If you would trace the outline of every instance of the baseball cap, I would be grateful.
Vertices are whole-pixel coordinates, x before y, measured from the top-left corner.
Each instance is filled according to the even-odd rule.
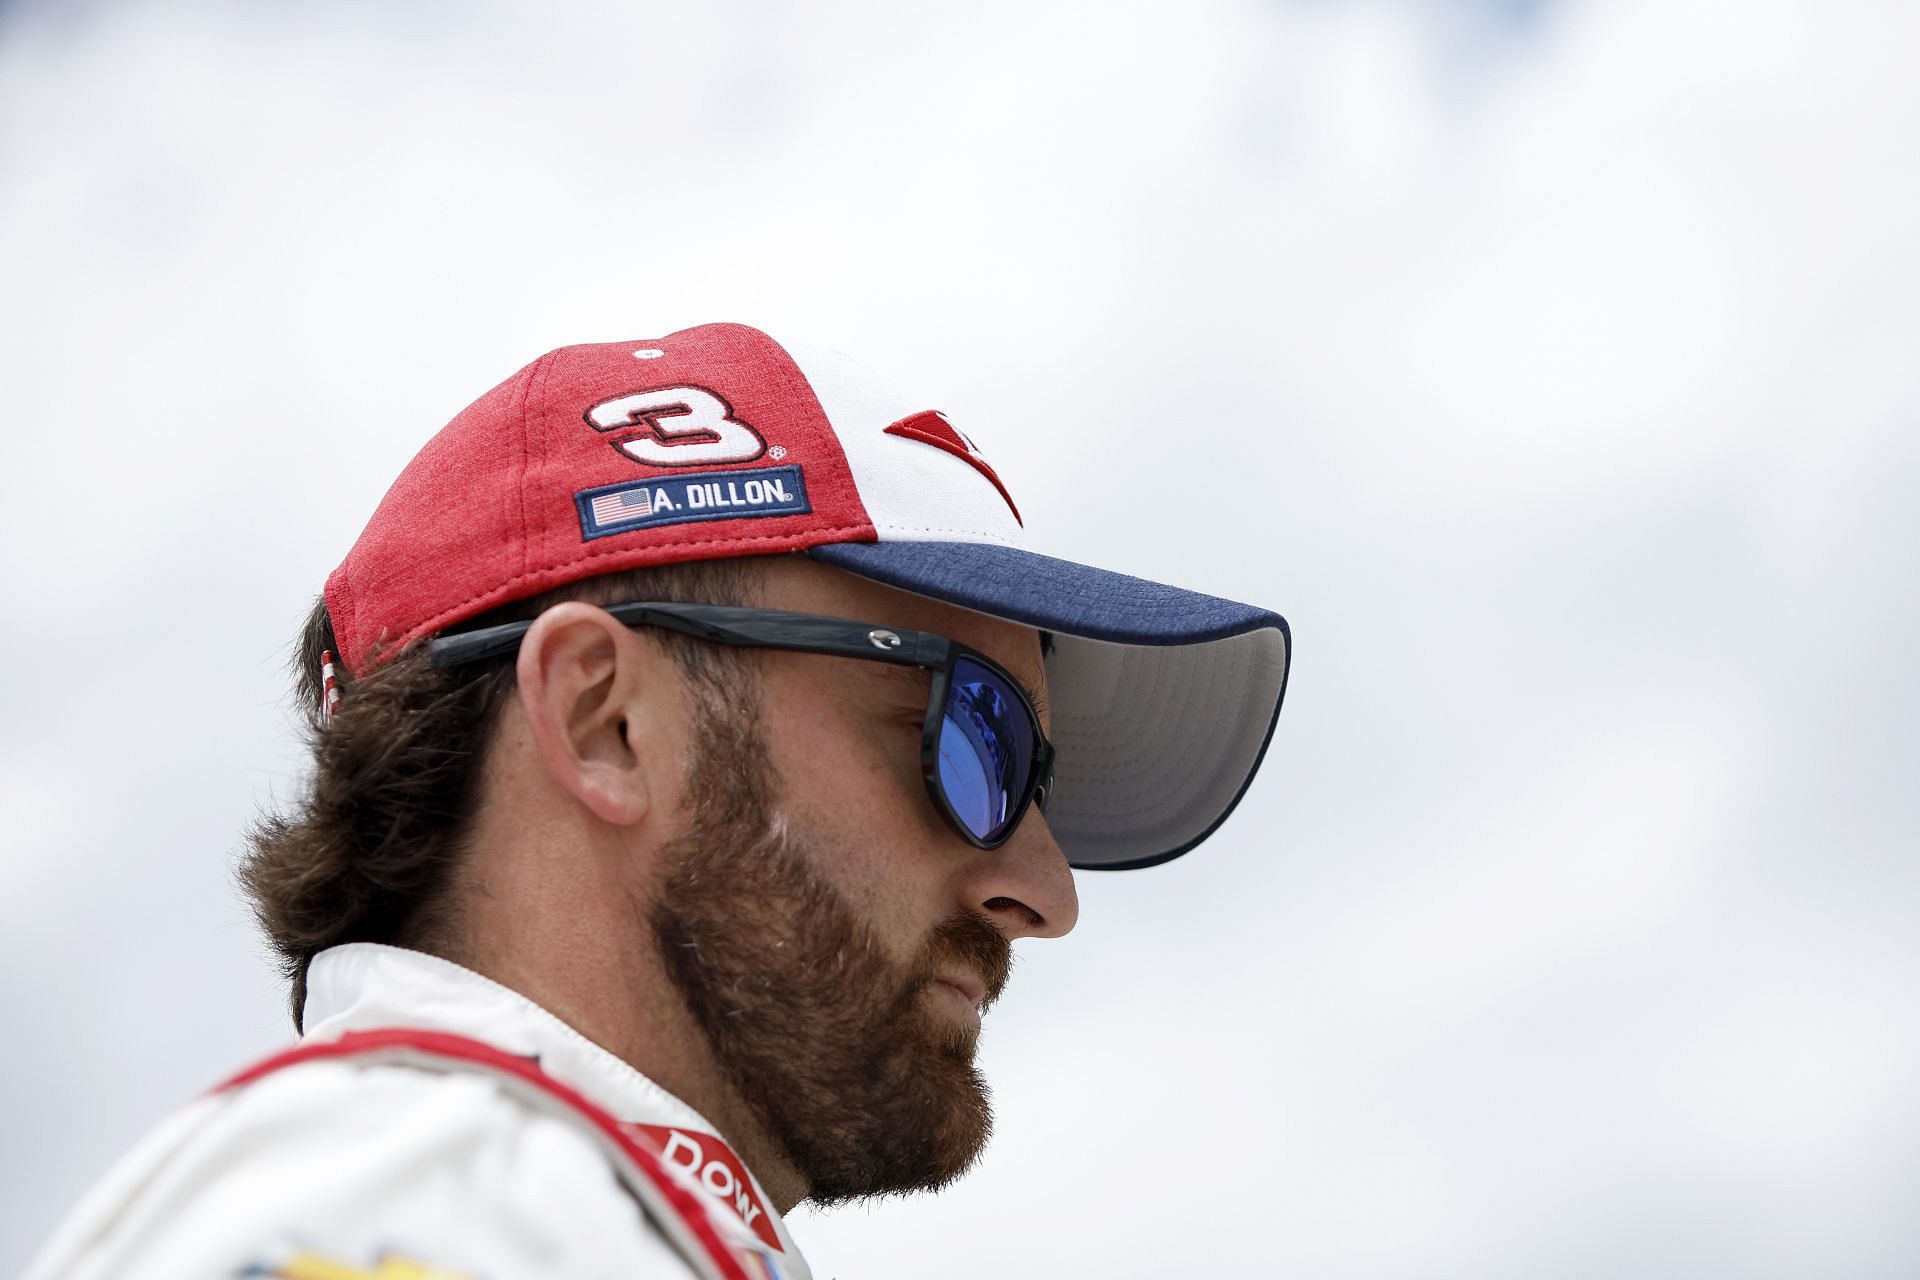
[[[1114,870],[1162,863],[1199,845],[1232,811],[1258,768],[1280,711],[1290,662],[1290,630],[1277,613],[1041,554],[1027,547],[1023,518],[1005,484],[969,438],[933,407],[895,390],[842,355],[776,340],[743,324],[708,324],[656,338],[563,347],[541,356],[458,414],[405,467],[325,590],[341,661],[359,677],[419,640],[499,606],[582,578],[644,566],[741,556],[802,554],[870,580],[1052,633],[1047,665],[1056,766],[1047,822],[1073,867]]]

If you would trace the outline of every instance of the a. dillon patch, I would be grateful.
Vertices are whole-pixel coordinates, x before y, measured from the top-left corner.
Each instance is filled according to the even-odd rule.
[[[587,489],[574,494],[585,540],[619,533],[686,522],[809,513],[811,509],[800,467],[789,465],[759,469],[664,476]]]

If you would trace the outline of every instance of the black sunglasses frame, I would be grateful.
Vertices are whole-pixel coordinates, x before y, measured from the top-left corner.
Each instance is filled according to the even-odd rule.
[[[1031,805],[1045,812],[1053,784],[1054,747],[1045,735],[1032,699],[1020,681],[985,654],[941,635],[827,616],[747,607],[661,602],[633,602],[601,607],[629,628],[660,627],[714,643],[740,647],[794,651],[920,667],[933,672],[920,749],[922,773],[929,796],[947,823],[972,846],[984,850],[997,849],[1009,840]],[[996,837],[987,840],[974,835],[957,813],[938,779],[938,744],[956,664],[962,659],[977,664],[1003,681],[1028,718],[1036,747],[1029,782]],[[440,636],[428,642],[429,661],[436,668],[448,668],[513,654],[534,622],[526,620]]]

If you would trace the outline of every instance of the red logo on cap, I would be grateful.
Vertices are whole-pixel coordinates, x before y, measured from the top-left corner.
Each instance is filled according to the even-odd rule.
[[[1018,523],[1024,526],[1017,508],[1004,484],[972,443],[938,411],[927,411],[912,415],[887,427],[885,433],[919,441],[933,446],[964,460],[988,479],[1006,502]]]

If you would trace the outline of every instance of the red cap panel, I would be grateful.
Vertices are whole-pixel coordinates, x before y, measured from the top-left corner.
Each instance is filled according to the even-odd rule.
[[[790,551],[827,543],[875,541],[876,533],[853,483],[844,453],[812,389],[787,353],[757,329],[727,323],[686,330],[661,339],[567,347],[545,355],[473,403],[429,441],[395,481],[351,552],[327,582],[326,597],[343,661],[356,677],[414,641],[488,609],[577,579],[639,566]]]

